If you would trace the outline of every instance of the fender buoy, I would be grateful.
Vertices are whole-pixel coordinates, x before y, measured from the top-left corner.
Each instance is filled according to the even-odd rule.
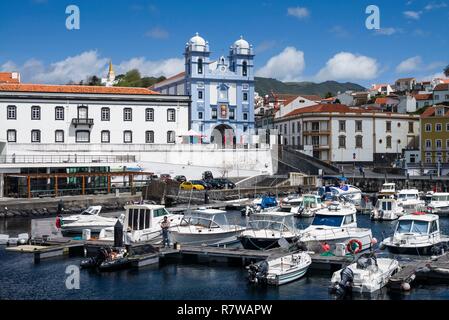
[[[348,251],[352,254],[356,254],[362,251],[362,243],[360,240],[356,239],[353,239],[349,241],[347,245],[347,251]]]
[[[61,220],[60,216],[57,216],[55,223],[56,227],[56,228],[60,229],[61,227]]]

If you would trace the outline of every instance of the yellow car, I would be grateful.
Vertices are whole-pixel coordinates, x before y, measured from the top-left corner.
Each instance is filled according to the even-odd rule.
[[[189,181],[187,181],[182,183],[181,182],[180,188],[183,190],[203,190],[205,189],[203,185],[193,183]]]

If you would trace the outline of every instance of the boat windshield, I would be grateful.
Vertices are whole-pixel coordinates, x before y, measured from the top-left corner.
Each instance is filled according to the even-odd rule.
[[[319,202],[320,204],[321,200],[316,198],[317,197],[311,196],[304,196],[303,199],[303,206],[306,208],[316,208]]]
[[[250,220],[248,224],[249,228],[258,230],[259,229],[284,230],[291,229],[295,227],[293,215],[285,216],[278,216],[272,215],[265,214],[261,215],[253,215]]]
[[[211,220],[208,218],[204,218],[196,216],[191,216],[187,217],[184,217],[179,225],[184,226],[192,226],[208,228],[219,228],[219,226]]]
[[[95,215],[99,213],[99,210],[97,209],[89,208],[85,210],[80,214],[83,215]]]
[[[432,203],[434,201],[448,201],[449,199],[449,195],[432,195],[431,199]]]
[[[212,214],[206,213],[196,212],[185,216],[184,220],[188,222],[193,225],[202,225],[208,227],[213,221],[212,227],[218,227],[221,225],[226,225],[228,224],[226,216],[224,213],[220,213]]]
[[[401,220],[403,221],[399,221],[396,231],[398,233],[410,233],[427,234],[428,226],[428,222],[426,221],[410,220]]]
[[[338,215],[339,216],[326,215],[316,214],[314,219],[312,223],[312,225],[321,226],[325,226],[338,227],[342,225],[343,217],[344,216]]]
[[[418,197],[417,194],[407,193],[409,194],[404,193],[400,193],[398,196],[399,201],[400,200],[415,199],[419,198]]]
[[[378,204],[377,208],[383,210],[387,211],[392,210],[392,202],[390,201],[379,201]]]

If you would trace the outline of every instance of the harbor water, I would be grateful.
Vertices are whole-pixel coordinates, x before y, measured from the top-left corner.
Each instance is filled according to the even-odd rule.
[[[279,287],[261,287],[248,284],[246,277],[246,270],[241,266],[218,263],[195,263],[167,261],[158,266],[152,266],[141,269],[132,269],[108,273],[101,273],[85,270],[80,270],[80,288],[72,290],[66,289],[66,268],[71,265],[79,266],[80,258],[57,258],[42,261],[40,264],[34,265],[32,255],[7,252],[0,246],[0,299],[67,299],[72,300],[84,299],[95,300],[118,299],[142,300],[149,299],[163,300],[168,299],[194,300],[198,299],[215,300],[243,300],[262,299],[289,300],[312,300],[335,299],[328,291],[331,276],[329,272],[309,272],[305,278]],[[433,299],[449,299],[449,285],[439,284],[437,285],[416,285],[409,293],[389,292],[385,289],[371,296],[354,296],[353,299],[416,299],[420,300]],[[358,215],[359,226],[371,228],[374,236],[380,241],[386,236],[392,234],[395,222],[372,222],[367,215]],[[14,236],[22,232],[30,232],[31,220],[24,218],[0,219],[0,232]],[[229,219],[245,225],[245,218],[241,217],[239,212],[229,212]],[[440,218],[441,232],[449,235],[449,218]],[[297,219],[298,226],[303,229],[310,223],[311,219]]]

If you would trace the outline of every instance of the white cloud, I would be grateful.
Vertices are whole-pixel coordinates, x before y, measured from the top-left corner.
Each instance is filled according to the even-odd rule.
[[[403,73],[417,71],[421,67],[422,61],[421,57],[419,56],[415,56],[402,61],[396,68],[396,72],[399,73]]]
[[[169,36],[169,32],[166,30],[159,27],[155,27],[144,34],[147,36],[156,39],[167,39]]]
[[[379,72],[379,66],[376,60],[367,56],[359,55],[348,52],[340,52],[327,61],[326,65],[318,73],[315,77],[316,81],[337,80],[366,80],[376,78]]]
[[[332,33],[337,37],[342,38],[346,38],[350,37],[351,34],[343,27],[339,25],[335,25],[337,26],[334,26],[328,31]]]
[[[303,71],[305,66],[304,53],[301,51],[293,47],[286,47],[282,52],[277,55],[270,58],[266,64],[256,72],[256,76],[266,77],[270,77],[275,78],[282,81],[295,81],[299,80]]]
[[[438,3],[434,2],[431,2],[425,6],[425,10],[430,11],[436,9],[444,8],[448,6],[447,3],[443,2]]]
[[[404,11],[403,13],[405,17],[410,19],[419,20],[422,13],[422,11]]]
[[[384,35],[388,36],[392,35],[396,33],[402,33],[402,29],[390,27],[386,28],[382,28],[377,30],[375,30],[375,34],[378,35]]]
[[[99,55],[97,51],[91,50],[50,64],[46,66],[43,62],[35,59],[31,59],[27,61],[22,65],[18,65],[12,61],[8,61],[0,67],[3,71],[20,71],[23,82],[59,84],[65,84],[71,81],[76,82],[83,80],[92,75],[105,76],[107,69],[107,65],[110,59]],[[170,76],[184,70],[184,60],[175,58],[154,61],[145,59],[144,56],[123,61],[116,65],[116,74],[123,73],[135,68],[139,70],[143,76]]]
[[[263,41],[254,48],[256,54],[264,52],[271,49],[275,47],[276,43],[276,41],[274,40],[267,40]]]
[[[308,17],[309,15],[310,17],[310,12],[307,8],[303,7],[289,7],[287,11],[289,16],[293,16],[299,19],[303,19]]]

